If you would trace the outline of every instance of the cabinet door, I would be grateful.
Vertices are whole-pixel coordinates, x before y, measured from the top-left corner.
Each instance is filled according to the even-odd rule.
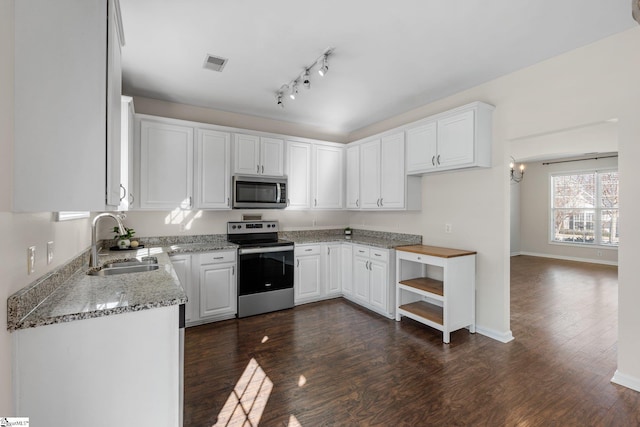
[[[364,209],[375,209],[379,208],[380,190],[380,139],[360,145],[360,183],[361,207]]]
[[[131,97],[123,96],[121,99],[121,148],[120,177],[121,193],[120,201],[117,211],[125,211],[130,210],[133,199],[132,191],[133,185],[133,177],[134,159],[133,152],[135,132],[135,123],[133,100]]]
[[[314,145],[314,181],[313,208],[324,209],[341,209],[343,206],[343,148],[318,145]]]
[[[345,244],[347,243],[341,245],[341,279],[342,293],[346,295],[353,295],[354,284],[353,277],[353,250],[351,244]]]
[[[121,55],[121,47],[119,19],[109,19],[108,25],[107,60],[108,65],[107,72],[107,150],[106,205],[112,209],[117,209],[121,199],[121,168],[127,168],[126,164],[122,164],[121,152],[122,148],[121,128],[122,88]],[[115,16],[116,12],[115,2],[108,2],[108,16]]]
[[[354,296],[365,303],[369,303],[369,259],[367,258],[355,256],[357,257],[354,257],[353,268]]]
[[[320,255],[301,256],[297,257],[295,267],[294,294],[295,303],[304,302],[309,300],[318,299],[321,295],[321,268]]]
[[[360,146],[352,146],[347,148],[346,153],[346,205],[347,209],[356,209],[360,208]]]
[[[213,265],[201,265],[199,271],[199,315],[201,319],[214,316],[233,314],[237,312],[237,299],[235,277],[235,264],[215,264]]]
[[[382,138],[381,145],[381,176],[380,207],[391,209],[401,209],[405,207],[405,176],[404,133],[400,133]]]
[[[191,284],[191,255],[174,255],[170,257],[172,265],[184,290],[187,295],[188,301],[185,307],[185,321],[188,322],[197,319],[198,313],[197,309],[198,305],[196,295],[193,291]]]
[[[389,283],[388,282],[388,266],[386,262],[382,262],[373,260],[369,263],[370,269],[370,297],[369,301],[371,306],[387,311],[387,296]]]
[[[330,245],[324,245],[324,253],[326,254],[325,271],[326,295],[339,295],[341,291],[342,272],[341,271],[342,257],[341,244],[332,244]]]
[[[411,129],[407,131],[407,141],[406,170],[407,174],[431,170],[436,168],[437,144],[437,122],[433,122]]]
[[[230,209],[230,157],[230,134],[211,130],[197,129],[197,136],[196,154],[195,203],[197,208],[214,209]]]
[[[474,163],[474,111],[470,110],[453,116],[438,120],[438,166],[442,167],[461,166],[466,164],[470,165]]]
[[[288,186],[287,191],[288,203],[288,207],[293,208],[306,209],[310,207],[310,195],[311,187],[310,183],[311,173],[311,145],[306,143],[287,141],[287,166]]]
[[[193,165],[193,128],[188,127],[142,120],[141,129],[140,156],[141,160],[140,171],[140,209],[188,209],[192,207]]]
[[[261,137],[260,172],[261,175],[274,176],[284,176],[284,140],[280,139]]]
[[[234,134],[234,174],[247,175],[258,175],[260,172],[260,138],[252,135],[238,134]]]

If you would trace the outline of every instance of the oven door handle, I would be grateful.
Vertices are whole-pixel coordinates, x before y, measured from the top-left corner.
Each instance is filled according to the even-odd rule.
[[[254,248],[238,249],[238,254],[240,255],[251,254],[268,253],[288,251],[294,251],[294,245],[288,245],[286,246],[265,247],[263,248]]]

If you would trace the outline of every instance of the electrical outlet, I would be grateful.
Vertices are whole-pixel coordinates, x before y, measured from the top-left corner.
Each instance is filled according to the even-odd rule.
[[[54,243],[53,241],[49,241],[48,243],[47,241],[47,264],[51,264],[53,260],[54,254]]]
[[[600,257],[602,256],[602,251],[600,250],[597,251],[597,256]]]
[[[27,264],[28,274],[31,274],[35,272],[35,255],[36,247],[32,246],[28,248],[27,253]]]
[[[445,233],[452,233],[452,224],[448,223],[446,223],[445,226]]]

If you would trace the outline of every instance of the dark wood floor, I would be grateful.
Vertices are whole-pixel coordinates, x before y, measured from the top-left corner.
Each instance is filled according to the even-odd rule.
[[[185,356],[185,426],[212,426],[218,420],[227,425],[282,426],[468,426],[640,426],[640,394],[610,383],[616,367],[617,304],[617,268],[521,256],[512,259],[511,305],[512,330],[516,339],[507,345],[465,330],[452,333],[450,345],[442,344],[442,333],[407,319],[397,322],[381,317],[342,299],[300,306],[294,309],[238,320],[232,320],[187,329]]]

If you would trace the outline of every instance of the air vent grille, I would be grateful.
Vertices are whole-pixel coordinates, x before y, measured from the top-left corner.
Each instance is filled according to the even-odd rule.
[[[207,54],[205,58],[204,64],[204,68],[210,69],[216,71],[221,72],[224,68],[228,61],[228,59],[209,54]]]

